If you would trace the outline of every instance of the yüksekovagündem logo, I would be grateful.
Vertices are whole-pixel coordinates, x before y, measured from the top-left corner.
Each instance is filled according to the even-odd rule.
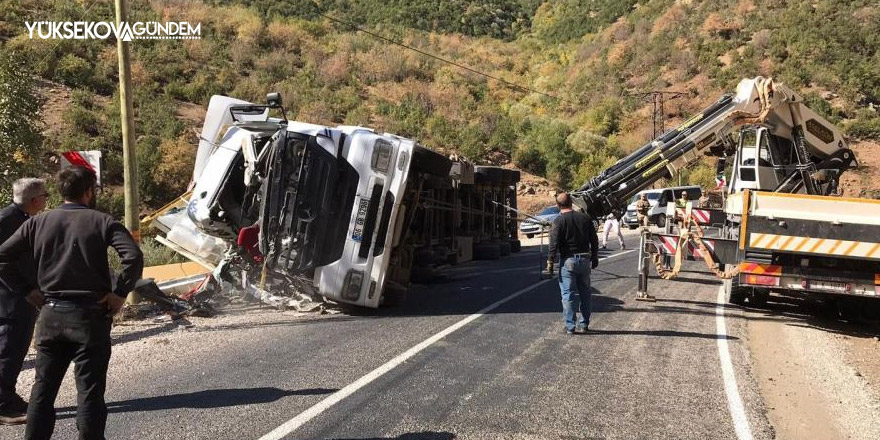
[[[131,41],[135,39],[201,39],[201,23],[193,24],[186,22],[125,22],[119,23],[113,22],[67,21],[63,22],[45,21],[25,22],[30,39],[106,39],[112,36],[123,41]]]

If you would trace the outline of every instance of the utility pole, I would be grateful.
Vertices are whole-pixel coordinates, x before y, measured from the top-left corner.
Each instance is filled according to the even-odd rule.
[[[666,101],[672,100],[682,96],[685,92],[669,91],[658,91],[654,91],[627,93],[626,96],[635,96],[639,97],[644,101],[650,101],[652,105],[652,141],[665,132],[665,123],[666,119],[665,106]]]
[[[643,101],[650,101],[652,105],[652,133],[650,141],[654,140],[665,132],[665,124],[666,118],[665,105],[666,101],[672,100],[683,96],[685,92],[671,91],[664,91],[652,90],[654,91],[625,93],[624,95],[638,97]],[[681,184],[681,175],[679,172],[679,187]]]
[[[135,150],[132,95],[131,97],[131,77],[129,43],[121,38],[117,38],[117,45],[119,68],[120,110],[122,121],[125,215],[124,224],[138,243],[140,242],[139,219],[139,204],[137,158]],[[125,0],[115,0],[116,21],[118,26],[128,20],[128,8]]]

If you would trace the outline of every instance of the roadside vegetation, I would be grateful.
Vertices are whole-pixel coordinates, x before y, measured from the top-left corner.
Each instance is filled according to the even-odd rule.
[[[612,0],[357,1],[263,0],[132,0],[132,21],[169,20],[201,23],[202,40],[139,40],[132,43],[137,142],[144,209],[156,208],[185,191],[192,171],[199,120],[211,95],[222,94],[262,102],[267,91],[281,91],[290,118],[325,124],[359,124],[416,138],[432,148],[485,163],[512,163],[565,187],[574,187],[651,138],[651,108],[640,93],[652,90],[676,90],[685,94],[666,103],[667,128],[710,103],[744,77],[771,75],[802,91],[811,104],[858,139],[880,139],[880,68],[880,8],[872,1],[721,0],[712,2],[677,0],[620,1]],[[72,88],[70,104],[63,113],[59,136],[44,144],[46,150],[99,149],[105,152],[106,182],[112,187],[121,183],[121,134],[116,86],[117,65],[115,41],[29,40],[24,20],[113,20],[112,2],[0,0],[0,51],[28,61],[18,70]],[[515,88],[366,35],[329,18],[356,23],[373,32],[529,89]],[[37,166],[41,151],[38,133],[18,134],[33,151],[23,162]],[[691,183],[712,184],[713,172],[706,164],[681,177]],[[109,190],[101,204],[115,210],[121,206],[121,197]],[[22,81],[5,74],[3,81]]]

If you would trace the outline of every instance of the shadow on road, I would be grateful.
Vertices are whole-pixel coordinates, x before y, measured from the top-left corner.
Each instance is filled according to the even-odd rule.
[[[759,306],[726,304],[725,309],[730,310],[738,310],[749,314],[743,318],[754,321],[772,321],[783,322],[787,325],[819,329],[827,332],[861,338],[872,338],[880,335],[880,321],[850,320],[843,319],[838,315],[838,311],[834,304],[820,302],[806,298],[797,298],[773,294],[765,305]],[[658,298],[656,307],[670,313],[688,313],[708,315],[714,315],[717,304],[713,302]],[[660,305],[664,303],[669,303],[695,306],[706,310],[697,310],[685,307]],[[873,300],[858,298],[866,301]]]
[[[701,333],[666,330],[601,330],[591,328],[589,332],[585,336],[596,335],[628,335],[645,336],[668,337],[679,337],[705,339],[717,339],[738,340],[739,338],[727,335],[723,337],[713,333],[707,334]]]
[[[321,395],[335,392],[339,389],[318,388],[295,390],[284,390],[272,387],[261,387],[257,388],[243,388],[207,390],[189,393],[141,398],[107,403],[109,413],[139,412],[185,408],[206,409],[255,404],[264,404],[274,402],[284,397],[291,396]],[[71,418],[75,416],[76,407],[66,407],[58,409],[60,419]]]
[[[421,432],[408,433],[395,437],[381,437],[341,439],[332,439],[335,440],[452,440],[456,438],[455,434],[448,432],[442,432],[425,431]]]

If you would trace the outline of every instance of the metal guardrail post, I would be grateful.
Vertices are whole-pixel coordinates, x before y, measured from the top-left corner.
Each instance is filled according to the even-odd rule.
[[[646,227],[642,227],[640,237],[638,260],[638,287],[636,301],[656,301],[655,297],[650,295],[647,293],[649,273],[649,262],[650,254],[647,250],[648,240],[650,240],[650,231]]]

